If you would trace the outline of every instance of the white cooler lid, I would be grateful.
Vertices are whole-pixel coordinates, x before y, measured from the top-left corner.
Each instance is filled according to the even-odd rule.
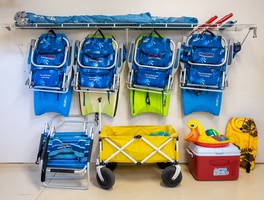
[[[211,148],[207,147],[199,146],[191,142],[190,142],[188,146],[188,147],[195,155],[202,156],[240,156],[240,150],[236,146],[231,143],[230,142],[227,146],[221,147]]]

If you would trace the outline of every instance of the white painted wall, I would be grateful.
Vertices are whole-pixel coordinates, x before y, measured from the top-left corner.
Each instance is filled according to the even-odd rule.
[[[105,15],[136,14],[144,12],[149,12],[154,16],[170,17],[191,16],[198,17],[200,24],[215,14],[221,17],[230,12],[235,13],[232,19],[237,20],[239,24],[258,24],[258,37],[253,40],[251,32],[243,46],[242,50],[237,56],[233,63],[229,73],[229,86],[224,92],[220,116],[215,116],[205,113],[196,113],[186,116],[182,115],[181,101],[177,75],[171,97],[171,103],[168,117],[164,118],[153,114],[144,114],[134,117],[130,116],[129,103],[129,94],[124,82],[126,74],[126,69],[122,73],[123,77],[118,110],[115,118],[103,117],[102,121],[103,125],[162,125],[171,124],[180,135],[180,162],[186,162],[185,151],[187,144],[183,139],[190,131],[186,126],[187,121],[193,118],[198,119],[205,129],[212,128],[223,134],[228,120],[232,117],[251,117],[255,119],[259,133],[259,149],[256,162],[264,162],[264,139],[262,135],[264,128],[263,118],[264,110],[263,102],[264,96],[263,90],[264,82],[263,76],[264,72],[264,53],[263,49],[264,41],[264,30],[263,21],[264,15],[260,0],[221,0],[201,0],[197,1],[187,0],[153,0],[149,1],[135,0],[114,0],[110,1],[104,0],[93,1],[89,0],[18,0],[0,0],[0,23],[13,23],[13,17],[17,11],[24,11],[47,15],[88,15],[101,14]],[[54,114],[46,114],[42,116],[34,116],[32,92],[24,85],[27,75],[27,56],[30,39],[39,37],[43,30],[14,30],[10,32],[1,27],[0,36],[0,61],[1,65],[0,82],[0,131],[0,162],[34,162],[38,147],[40,132],[45,124]],[[82,39],[94,30],[61,30],[71,39]],[[247,29],[237,32],[225,31],[224,36],[241,42],[247,33]],[[178,42],[186,32],[172,31],[162,31],[160,32]],[[125,42],[125,32],[120,30],[112,32],[119,41]],[[75,114],[79,112],[77,108],[78,103],[76,95],[72,103],[71,113]],[[95,138],[93,160],[97,157],[97,135]],[[137,31],[130,31],[129,37],[136,36],[143,32]],[[24,55],[19,51],[19,45]]]

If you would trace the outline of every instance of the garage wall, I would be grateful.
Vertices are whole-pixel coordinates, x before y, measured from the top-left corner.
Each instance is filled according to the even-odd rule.
[[[264,95],[263,91],[264,81],[263,77],[264,71],[264,52],[261,45],[264,44],[262,20],[264,15],[260,5],[262,1],[258,0],[247,1],[243,0],[239,1],[239,6],[236,0],[202,0],[198,1],[184,0],[145,1],[139,0],[115,0],[111,1],[103,0],[92,1],[88,0],[44,0],[0,0],[0,22],[2,26],[0,33],[0,58],[1,64],[0,83],[0,131],[0,162],[34,162],[38,148],[40,133],[45,123],[55,115],[51,113],[40,116],[34,116],[32,92],[24,84],[27,78],[27,57],[30,40],[39,36],[45,30],[22,30],[14,29],[7,31],[4,24],[12,24],[14,15],[18,11],[25,11],[45,15],[90,15],[101,14],[105,15],[136,14],[149,12],[154,16],[171,17],[190,16],[197,17],[200,23],[204,22],[210,17],[216,14],[219,18],[233,11],[233,20],[237,20],[239,24],[258,24],[258,37],[253,39],[251,32],[245,41],[240,52],[234,60],[228,75],[229,79],[229,87],[224,91],[223,96],[221,112],[219,116],[214,116],[207,113],[194,113],[186,116],[182,115],[180,92],[178,84],[178,73],[175,79],[174,86],[171,97],[171,102],[168,117],[163,117],[152,114],[144,114],[134,117],[130,115],[129,100],[129,92],[125,85],[125,80],[127,73],[127,68],[125,64],[122,74],[120,97],[117,113],[115,119],[103,115],[102,124],[112,126],[121,125],[162,125],[171,124],[180,135],[180,162],[186,162],[185,148],[189,144],[182,139],[189,133],[186,123],[191,119],[198,119],[205,129],[212,128],[216,129],[219,133],[224,134],[227,122],[232,117],[251,117],[255,119],[259,133],[259,152],[257,156],[257,162],[264,162],[264,140],[262,133],[264,129],[263,116],[264,108],[263,103]],[[80,40],[94,30],[59,30],[68,36],[70,40],[76,39]],[[249,30],[245,29],[241,31],[227,31],[222,34],[227,38],[231,38],[236,42],[242,42]],[[187,31],[160,31],[175,41],[180,41],[182,36],[187,34]],[[108,31],[108,33],[114,34],[119,42],[124,42],[129,48],[129,41],[126,41],[126,31]],[[78,98],[75,93],[71,108],[71,114],[79,114]],[[97,156],[98,135],[96,135],[94,145],[93,162]],[[135,37],[144,31],[129,31],[129,39]]]

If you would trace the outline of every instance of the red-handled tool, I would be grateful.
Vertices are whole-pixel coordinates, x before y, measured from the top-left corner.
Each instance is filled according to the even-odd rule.
[[[190,33],[192,34],[197,31],[203,29],[208,26],[215,20],[219,17],[216,15],[213,16],[209,19],[203,24],[199,26],[194,30]]]
[[[214,24],[210,25],[209,26],[208,30],[212,30],[218,26],[222,25],[223,21],[224,22],[233,16],[233,13],[230,13],[224,16],[224,17],[220,19],[216,22]]]

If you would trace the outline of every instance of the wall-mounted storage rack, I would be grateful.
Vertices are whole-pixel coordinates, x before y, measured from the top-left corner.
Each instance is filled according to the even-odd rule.
[[[126,41],[128,45],[129,38],[128,34],[130,30],[140,30],[151,29],[164,30],[187,31],[192,31],[201,24],[181,23],[65,23],[61,24],[43,23],[35,23],[24,25],[18,25],[15,23],[13,24],[6,24],[2,25],[9,31],[12,32],[12,29],[26,29],[30,30],[39,29],[69,29],[73,30],[86,29],[92,29],[113,30],[126,30]],[[217,25],[213,27],[213,31],[241,31],[244,29],[249,29],[242,43],[243,44],[250,32],[253,31],[253,38],[257,38],[257,26],[254,24],[235,24],[232,26],[225,26],[227,27]],[[13,34],[11,33],[16,43],[17,43]],[[18,47],[23,55],[19,46]]]
[[[196,27],[200,26],[199,24],[181,23],[65,23],[61,24],[45,23],[34,23],[27,25],[6,24],[4,25],[9,31],[13,28],[24,29],[75,29],[99,29],[97,28],[104,29],[125,30],[129,29],[134,30],[149,29],[153,29],[176,30],[192,30]],[[232,26],[222,26],[216,25],[213,30],[234,31],[240,31],[244,29],[255,29],[258,27],[254,24],[235,24]]]

